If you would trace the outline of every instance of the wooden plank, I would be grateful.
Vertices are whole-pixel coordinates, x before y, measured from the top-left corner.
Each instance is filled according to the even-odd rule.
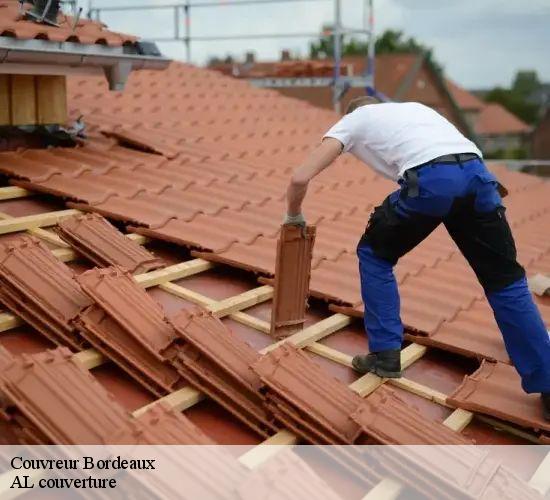
[[[238,461],[250,469],[254,469],[270,459],[271,457],[290,446],[296,445],[298,442],[298,438],[287,430],[282,430],[259,445],[251,449],[239,457]]]
[[[141,245],[143,245],[151,241],[150,238],[144,236],[139,234],[133,233],[129,233],[124,235],[131,240]]]
[[[23,188],[15,186],[8,186],[0,188],[0,200],[16,199],[21,198],[28,197],[34,195],[34,193]],[[1,83],[2,75],[0,75],[0,124],[1,126],[2,113],[1,102],[2,98],[1,91]]]
[[[367,493],[361,500],[394,500],[399,498],[404,489],[404,486],[398,482],[394,480],[389,478],[385,478]]]
[[[51,231],[46,230],[39,228],[34,229],[29,229],[28,232],[33,235],[43,240],[51,243],[57,246],[64,247],[69,247],[69,245],[61,239],[58,235]],[[0,220],[12,220],[15,218],[11,216],[0,211]]]
[[[200,305],[213,311],[218,318],[227,315],[233,320],[256,329],[265,333],[269,333],[270,329],[269,323],[244,313],[240,312],[239,309],[244,309],[271,298],[272,292],[265,289],[267,287],[260,287],[244,293],[219,302],[187,288],[168,282],[158,286],[165,291],[193,303]],[[231,313],[229,311],[239,311]]]
[[[57,258],[63,262],[69,262],[75,260],[79,257],[79,254],[75,251],[70,248],[59,248],[57,249],[53,249],[52,252]]]
[[[44,125],[53,125],[58,124],[62,125],[66,123],[68,115],[67,104],[66,77],[62,75],[43,75],[35,77],[36,85],[36,89],[37,123]]]
[[[550,453],[548,453],[539,465],[539,466],[529,481],[529,485],[533,488],[537,490],[545,497],[550,491]]]
[[[159,285],[174,280],[176,280],[202,272],[212,268],[214,266],[213,263],[200,259],[193,259],[193,260],[169,266],[165,268],[134,276],[137,282],[146,288]]]
[[[10,110],[11,104],[10,95],[11,91],[10,80],[10,76],[8,75],[0,74],[0,126],[7,126],[11,124],[11,115]]]
[[[398,379],[388,379],[388,383],[401,389],[441,405],[444,406],[448,406],[446,402],[447,395],[411,380],[403,377]]]
[[[132,413],[134,417],[139,417],[149,409],[155,405],[161,403],[177,411],[183,411],[186,409],[203,400],[205,396],[194,388],[189,387],[185,387],[136,410]]]
[[[364,397],[372,392],[387,380],[383,379],[372,373],[368,373],[355,381],[349,387],[363,397]],[[421,346],[417,344],[411,344],[401,351],[401,361],[402,369],[405,369],[417,360],[423,356],[427,349],[425,346]]]
[[[274,289],[270,286],[262,286],[223,300],[209,306],[209,308],[215,316],[220,317],[248,308],[271,299],[273,297]]]
[[[471,422],[473,420],[474,414],[466,410],[461,409],[457,409],[442,423],[452,429],[458,432],[460,432],[466,428]]]
[[[0,313],[0,332],[6,331],[15,328],[24,324],[24,322],[19,318],[10,313],[4,312],[6,313]]]
[[[350,317],[343,314],[337,313],[315,324],[310,326],[299,332],[278,342],[266,347],[260,352],[264,354],[278,347],[285,342],[289,342],[300,348],[304,347],[323,338],[348,325],[353,321]]]
[[[351,367],[352,356],[346,354],[331,348],[322,344],[316,342],[306,347],[310,351],[316,354],[339,364],[349,367]]]
[[[57,222],[65,218],[78,214],[80,212],[72,209],[68,209],[48,213],[25,216],[2,220],[0,220],[0,234],[4,234],[31,229],[41,227],[51,226],[57,224]]]
[[[78,362],[85,368],[89,370],[101,365],[108,361],[100,352],[94,349],[88,349],[73,355],[72,359]]]
[[[270,333],[270,323],[266,321],[260,319],[248,314],[241,312],[230,314],[229,318],[244,325],[255,329],[263,333],[268,334]]]
[[[10,96],[10,117],[11,125],[32,125],[36,124],[37,111],[36,104],[35,77],[32,75],[11,75]]]

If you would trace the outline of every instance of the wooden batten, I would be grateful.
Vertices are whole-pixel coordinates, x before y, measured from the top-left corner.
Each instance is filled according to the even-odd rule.
[[[24,125],[33,125],[37,123],[35,78],[31,75],[11,75],[10,96],[10,107],[11,125],[15,126]]]

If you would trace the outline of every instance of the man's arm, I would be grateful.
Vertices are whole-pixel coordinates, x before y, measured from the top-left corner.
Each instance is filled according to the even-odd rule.
[[[327,137],[322,142],[309,156],[300,167],[295,170],[291,178],[287,191],[287,216],[284,223],[305,224],[301,211],[301,205],[306,194],[309,182],[313,178],[326,168],[341,154],[343,147],[342,143],[336,139]]]

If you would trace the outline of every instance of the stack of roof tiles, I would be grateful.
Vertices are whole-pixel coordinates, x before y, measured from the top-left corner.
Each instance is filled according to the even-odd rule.
[[[171,319],[171,323],[181,340],[185,342],[183,348],[178,349],[175,363],[190,383],[203,391],[260,434],[267,437],[277,429],[263,406],[263,398],[260,392],[261,380],[252,369],[252,365],[260,358],[260,354],[230,331],[221,321],[208,312],[197,310],[191,311],[182,311]]]
[[[0,300],[8,309],[31,325],[56,344],[69,346],[76,350],[81,347],[82,341],[72,323],[78,314],[91,304],[91,300],[83,293],[75,279],[74,272],[53,255],[46,246],[34,237],[23,235],[0,243]]]
[[[181,375],[169,362],[167,351],[176,337],[174,331],[166,321],[164,311],[137,283],[127,271],[117,266],[103,269],[96,268],[79,275],[77,279],[85,293],[95,302],[78,316],[76,324],[84,337],[97,349],[115,362],[142,385],[155,394],[163,395],[179,387],[183,383]]]
[[[157,269],[164,265],[163,261],[156,257],[142,246],[126,237],[105,219],[97,214],[86,214],[67,218],[59,222],[57,228],[61,238],[96,265],[103,267],[111,265],[118,265],[133,273],[142,273]]]
[[[119,404],[87,370],[72,359],[72,354],[66,347],[31,355],[13,356],[2,348],[0,352],[0,420],[7,425],[15,439],[10,443],[31,444],[107,444],[116,442],[132,444],[141,441],[151,444],[200,444],[206,441],[198,429],[182,415],[156,406],[136,420],[122,408]]]
[[[262,357],[253,367],[262,380],[266,394],[266,405],[278,420],[309,443],[316,444],[365,444],[369,443],[388,444],[466,444],[472,442],[445,426],[427,421],[420,413],[404,403],[390,390],[382,387],[364,399],[340,381],[330,376],[297,347],[285,343]]]

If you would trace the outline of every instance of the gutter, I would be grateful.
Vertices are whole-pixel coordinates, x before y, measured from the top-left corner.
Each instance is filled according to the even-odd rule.
[[[89,45],[71,42],[54,42],[43,40],[22,40],[0,36],[0,73],[3,73],[1,64],[25,64],[29,65],[38,64],[53,66],[76,68],[102,68],[108,80],[110,90],[122,90],[131,71],[140,69],[161,70],[167,68],[171,60],[162,56],[139,54],[136,46],[111,47],[97,44]]]

